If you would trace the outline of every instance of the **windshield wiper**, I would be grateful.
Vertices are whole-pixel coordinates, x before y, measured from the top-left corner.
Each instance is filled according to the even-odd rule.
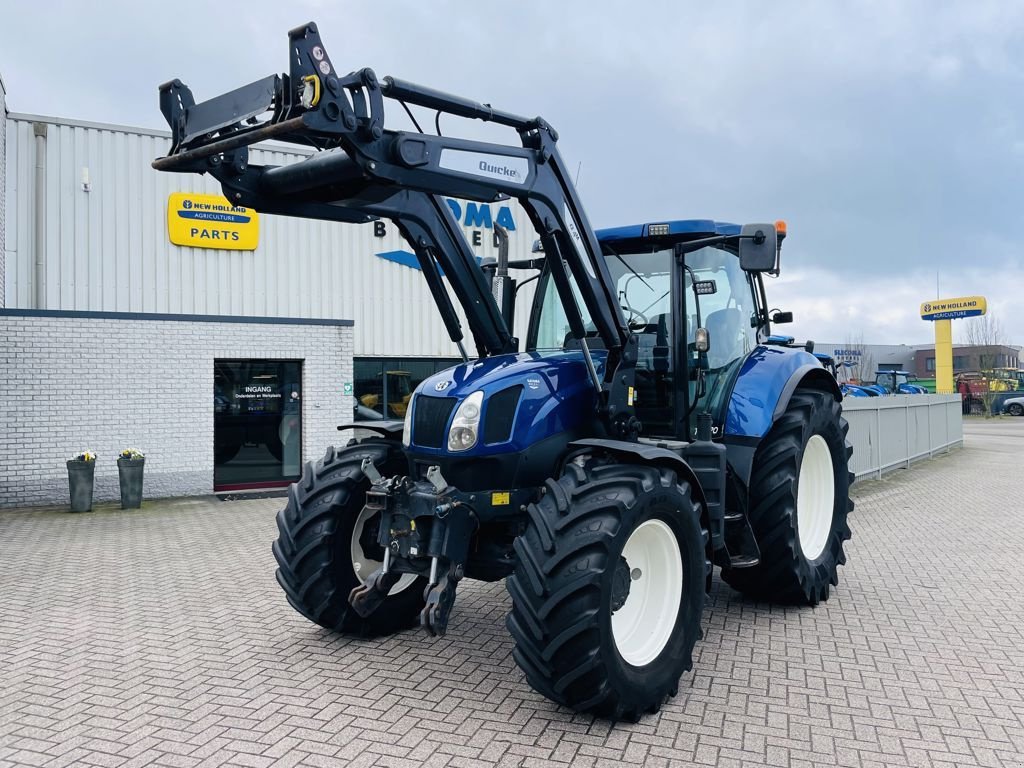
[[[606,246],[611,253],[615,257],[636,277],[641,280],[644,285],[653,291],[653,287],[635,270],[625,261],[621,255],[609,246]]]

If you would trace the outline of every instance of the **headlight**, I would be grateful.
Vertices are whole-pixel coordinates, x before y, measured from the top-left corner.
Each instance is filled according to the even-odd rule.
[[[402,443],[404,447],[408,448],[411,444],[412,412],[415,396],[411,397],[406,409],[406,413],[404,419],[404,424],[402,438]]]
[[[462,402],[456,412],[448,434],[448,450],[455,452],[465,451],[475,446],[478,440],[478,432],[483,396],[482,390],[473,393]]]

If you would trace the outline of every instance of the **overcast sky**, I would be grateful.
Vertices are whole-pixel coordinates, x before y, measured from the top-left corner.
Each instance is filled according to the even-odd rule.
[[[933,328],[918,318],[918,303],[941,296],[985,295],[1012,343],[1024,344],[1021,204],[1024,199],[1024,2],[602,2],[269,2],[169,5],[129,2],[28,4],[0,0],[0,65],[11,111],[165,128],[157,106],[157,84],[178,76],[202,99],[286,68],[286,30],[315,19],[335,65],[344,70],[366,66],[526,114],[541,114],[559,130],[561,151],[572,167],[582,164],[579,189],[595,227],[692,217],[737,221],[789,221],[782,276],[769,284],[771,305],[795,311],[797,322],[785,329],[799,337],[839,342],[860,334],[869,343],[929,343]]]

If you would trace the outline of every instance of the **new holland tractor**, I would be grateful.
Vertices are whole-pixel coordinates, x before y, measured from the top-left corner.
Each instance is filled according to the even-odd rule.
[[[434,635],[445,634],[461,580],[506,581],[511,606],[507,621],[515,660],[534,689],[562,705],[608,718],[633,720],[659,709],[690,665],[714,564],[730,586],[757,599],[812,606],[829,597],[849,536],[850,449],[837,381],[807,351],[766,345],[772,321],[761,276],[778,274],[780,235],[775,224],[728,225],[705,220],[664,221],[593,231],[548,123],[362,69],[345,74],[335,68],[312,22],[289,32],[289,70],[202,103],[177,79],[160,86],[160,105],[174,137],[168,155],[153,162],[158,170],[212,174],[230,202],[265,213],[355,223],[391,219],[410,243],[448,334],[466,361],[423,381],[413,393],[402,419],[362,423],[373,437],[348,440],[305,468],[278,517],[277,578],[291,605],[313,623],[357,637],[387,635],[418,624]],[[513,198],[523,206],[544,247],[533,259],[480,266],[445,198],[490,202]],[[388,127],[385,103],[506,126],[520,141],[506,145]],[[319,150],[306,160],[279,167],[249,164],[248,146],[269,138]],[[538,275],[526,339],[512,334],[516,275],[526,268]],[[472,351],[453,301],[458,301],[472,340]]]

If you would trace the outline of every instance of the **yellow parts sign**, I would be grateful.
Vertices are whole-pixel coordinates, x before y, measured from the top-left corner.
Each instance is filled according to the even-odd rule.
[[[259,238],[259,215],[253,210],[231,205],[223,196],[186,193],[172,193],[168,201],[168,232],[170,241],[176,245],[229,250],[256,250]]]
[[[984,315],[987,310],[986,298],[979,296],[971,296],[959,298],[936,300],[922,303],[920,309],[920,315],[922,319],[932,321],[957,319]]]

